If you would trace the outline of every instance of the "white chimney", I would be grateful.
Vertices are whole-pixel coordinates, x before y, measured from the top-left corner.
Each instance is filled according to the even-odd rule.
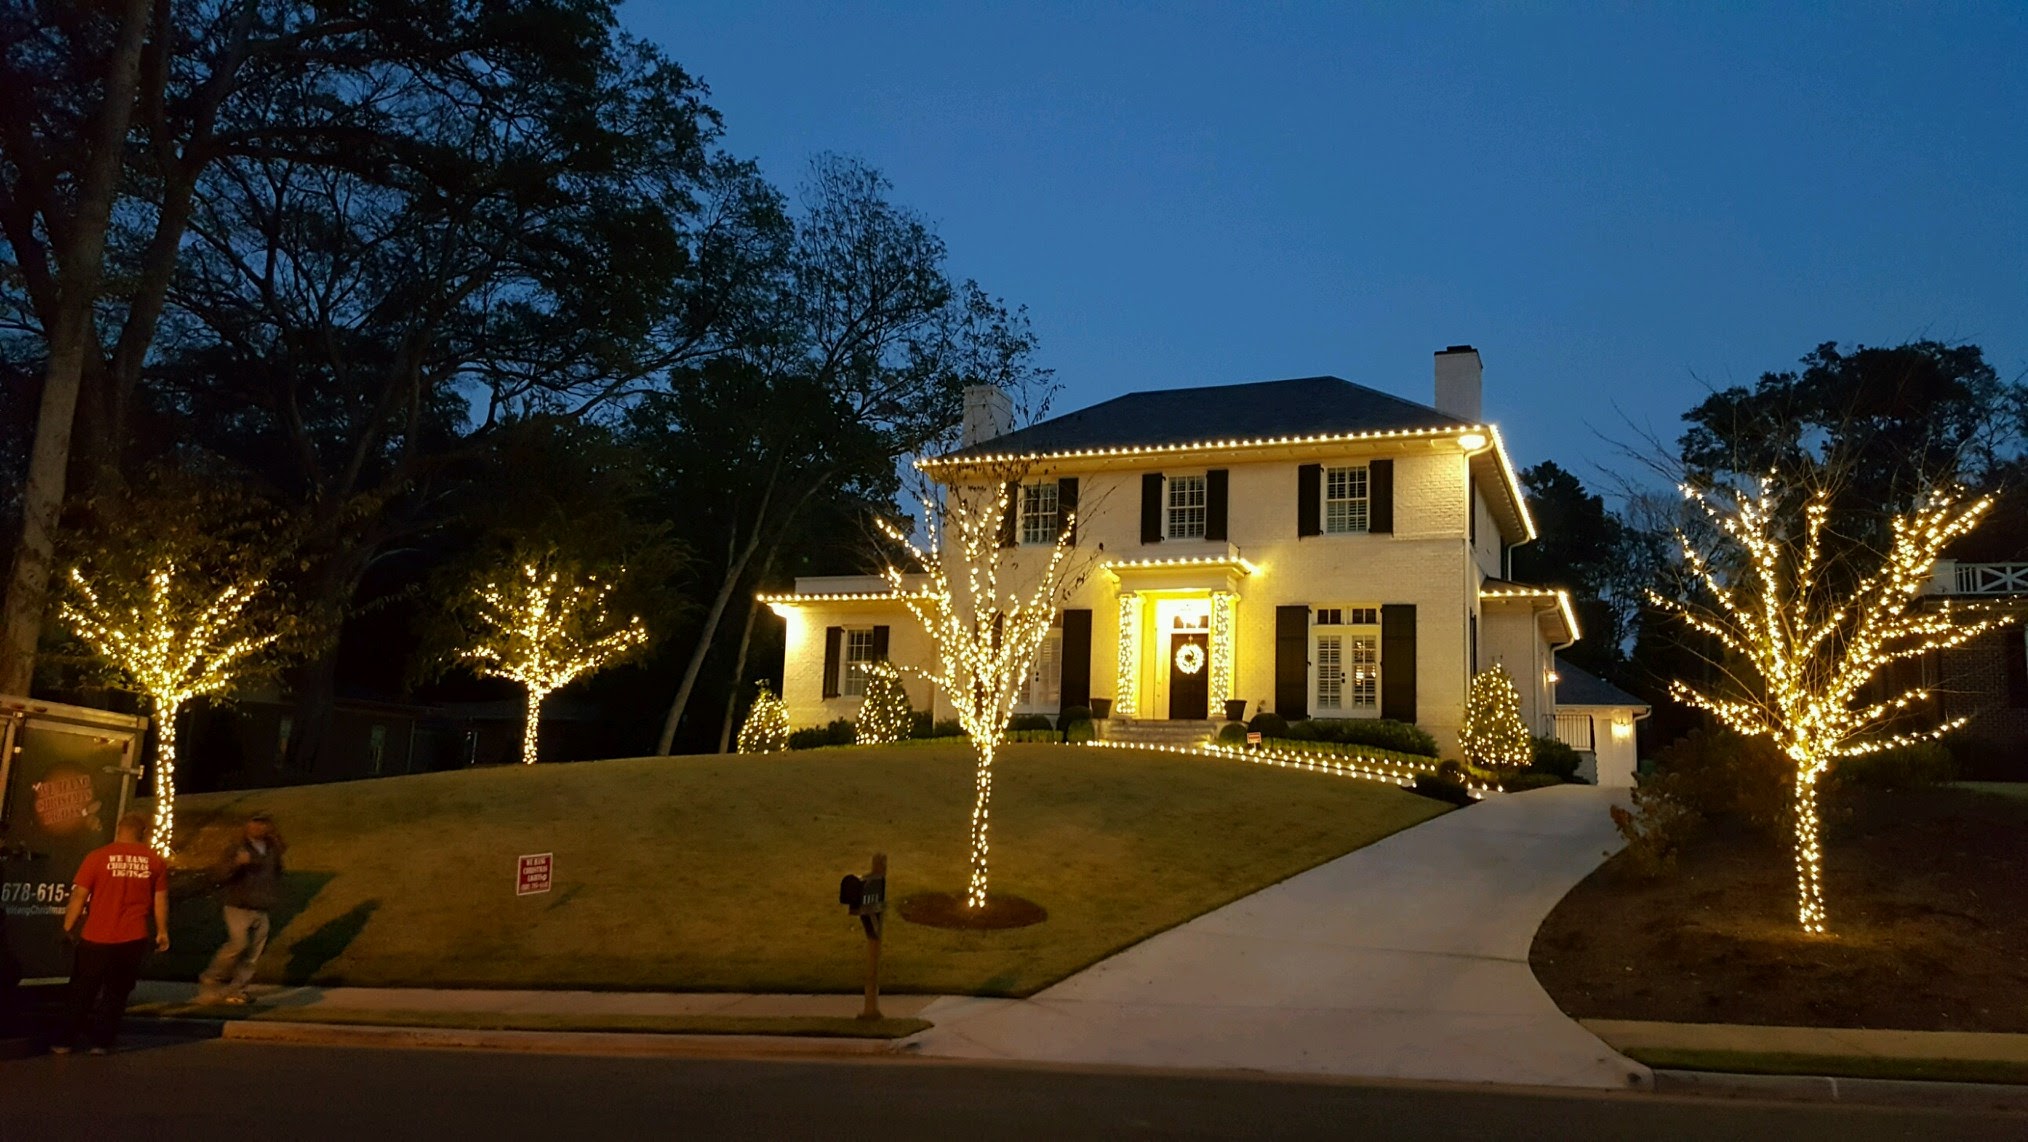
[[[1005,434],[1013,429],[1013,406],[1010,396],[998,387],[989,385],[974,385],[965,387],[960,447],[967,447]]]
[[[1482,412],[1482,363],[1477,350],[1468,345],[1453,345],[1435,354],[1435,392],[1434,407],[1441,412],[1469,423],[1480,424]]]

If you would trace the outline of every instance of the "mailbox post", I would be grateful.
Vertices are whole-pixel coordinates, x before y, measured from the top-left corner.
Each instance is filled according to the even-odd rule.
[[[875,853],[869,873],[864,878],[848,875],[842,879],[840,886],[840,902],[848,907],[850,914],[859,918],[867,940],[867,961],[864,1007],[858,1019],[875,1020],[882,1018],[878,1005],[879,958],[885,908],[885,882],[887,859],[885,853]]]

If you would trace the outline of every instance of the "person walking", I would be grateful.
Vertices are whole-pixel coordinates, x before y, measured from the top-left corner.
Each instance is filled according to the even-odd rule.
[[[228,936],[201,977],[197,1002],[242,1005],[250,1001],[245,990],[267,945],[271,928],[270,913],[279,902],[285,844],[268,813],[256,811],[247,818],[242,833],[224,850],[217,873],[224,890],[223,910]]]
[[[78,870],[64,916],[63,934],[76,942],[67,1013],[51,1051],[65,1055],[75,1048],[81,1032],[88,1033],[90,1054],[103,1055],[113,1051],[124,1010],[150,946],[148,921],[152,911],[154,951],[169,950],[167,865],[162,858],[141,841],[150,823],[145,813],[127,813],[117,822],[114,842],[87,853]]]

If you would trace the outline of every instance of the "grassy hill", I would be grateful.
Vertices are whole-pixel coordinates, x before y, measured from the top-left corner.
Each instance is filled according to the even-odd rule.
[[[256,807],[273,812],[291,845],[289,899],[262,967],[262,980],[379,986],[499,986],[848,992],[860,986],[863,938],[835,899],[839,876],[863,870],[875,849],[890,854],[889,896],[963,888],[972,760],[962,745],[817,750],[766,756],[693,756],[486,769],[182,799],[178,863],[200,863],[219,851],[240,815]],[[964,932],[918,927],[890,914],[883,968],[887,990],[1024,995],[1156,932],[1444,811],[1442,805],[1384,785],[1227,761],[1048,745],[1011,745],[996,764],[992,887],[1032,898],[1050,911],[1046,923],[1014,931]],[[150,975],[190,979],[224,936],[213,897],[178,900],[172,953],[154,959]],[[555,887],[547,895],[514,896],[516,855],[555,852]]]

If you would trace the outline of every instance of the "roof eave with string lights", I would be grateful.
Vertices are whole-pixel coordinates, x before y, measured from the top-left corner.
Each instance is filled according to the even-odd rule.
[[[1210,454],[1287,451],[1338,445],[1427,442],[1439,445],[1447,436],[1476,468],[1486,456],[1505,494],[1505,508],[1520,542],[1532,541],[1539,535],[1497,425],[1470,424],[1433,427],[1303,435],[1289,435],[1027,452],[979,453],[924,458],[915,462],[916,468],[935,478],[962,471],[1009,466],[1066,466],[1146,459],[1191,458]]]
[[[1515,586],[1494,588],[1482,588],[1479,594],[1481,600],[1529,601],[1539,603],[1553,603],[1565,626],[1567,635],[1566,644],[1577,642],[1582,636],[1568,592],[1562,589]]]

